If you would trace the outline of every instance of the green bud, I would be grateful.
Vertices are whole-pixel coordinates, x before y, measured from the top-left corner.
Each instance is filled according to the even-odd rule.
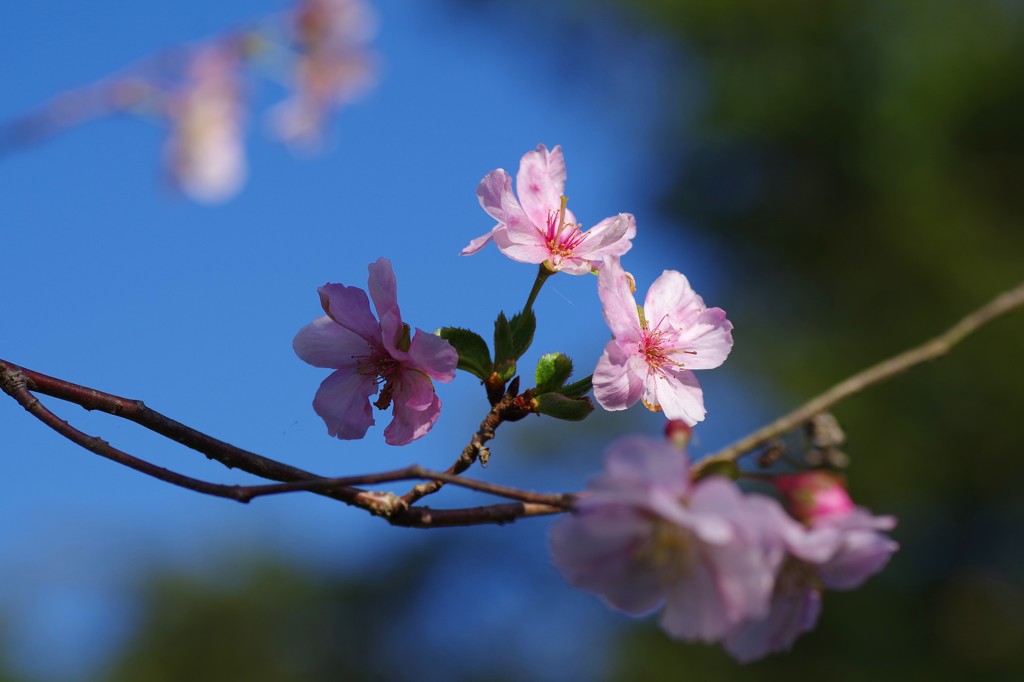
[[[568,421],[580,421],[586,418],[593,410],[593,406],[588,398],[570,398],[556,392],[549,392],[533,397],[533,411],[537,413]]]

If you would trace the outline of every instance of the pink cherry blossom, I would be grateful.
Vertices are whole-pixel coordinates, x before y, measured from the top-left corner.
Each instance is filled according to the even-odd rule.
[[[768,613],[760,617],[753,617],[739,624],[724,638],[723,645],[732,656],[742,662],[752,661],[774,652],[788,650],[799,636],[815,626],[820,611],[823,589],[850,590],[862,584],[867,578],[881,570],[899,546],[881,531],[892,530],[896,520],[887,516],[874,516],[862,508],[854,508],[844,513],[829,514],[817,517],[808,528],[797,531],[777,523],[774,528],[784,529],[780,536],[785,544],[787,555],[779,570]],[[760,521],[783,512],[766,509]]]
[[[374,79],[374,71],[366,45],[375,32],[375,19],[371,10],[362,0],[301,0],[292,14],[292,31],[298,57],[294,69],[294,94],[271,112],[271,124],[278,137],[298,147],[313,148],[320,142],[327,117],[333,110],[354,100],[371,85]]]
[[[473,240],[462,250],[462,255],[472,255],[493,239],[500,250],[511,259],[525,263],[546,264],[550,270],[584,275],[599,267],[606,256],[620,256],[628,251],[636,232],[635,219],[631,214],[623,213],[603,220],[587,231],[583,231],[568,207],[564,191],[566,176],[565,162],[559,145],[550,151],[543,144],[522,157],[516,181],[518,200],[513,192],[511,175],[501,168],[487,174],[478,185],[477,195],[482,207],[497,223],[490,232]]]
[[[236,194],[246,178],[246,165],[242,132],[244,109],[240,93],[238,53],[233,46],[217,44],[198,49],[189,63],[188,82],[180,91],[169,96],[166,107],[166,114],[171,127],[171,134],[166,147],[167,166],[173,182],[191,198],[205,202],[220,202]]]
[[[605,410],[623,410],[642,400],[645,406],[654,411],[662,410],[669,419],[680,419],[691,425],[704,419],[705,413],[701,388],[692,371],[718,367],[727,358],[732,346],[732,326],[721,308],[706,308],[702,299],[692,290],[686,277],[675,271],[664,271],[649,289],[643,309],[638,307],[633,296],[632,280],[623,270],[617,257],[607,258],[599,274],[598,289],[605,319],[613,334],[593,374],[594,397]]]
[[[603,473],[592,480],[571,516],[563,517],[551,527],[550,544],[554,563],[572,585],[600,595],[612,606],[638,616],[662,606],[660,624],[673,638],[716,642],[741,622],[766,616],[777,569],[785,553],[779,532],[770,531],[759,517],[762,504],[773,500],[743,495],[732,481],[713,476],[691,484],[686,455],[665,441],[633,436],[614,443],[607,452]]]
[[[304,361],[315,366],[336,369],[320,386],[313,401],[314,410],[325,421],[329,435],[344,439],[361,439],[374,422],[369,398],[379,392],[378,399],[371,404],[382,410],[392,405],[393,419],[384,432],[386,443],[393,445],[404,445],[426,434],[438,418],[441,404],[430,379],[448,383],[454,378],[458,356],[454,348],[443,338],[417,329],[412,337],[409,326],[402,321],[397,301],[397,285],[390,261],[382,257],[369,266],[369,289],[379,320],[371,312],[366,292],[359,288],[329,283],[318,289],[322,306],[327,315],[317,319],[299,331],[293,342],[294,351]]]

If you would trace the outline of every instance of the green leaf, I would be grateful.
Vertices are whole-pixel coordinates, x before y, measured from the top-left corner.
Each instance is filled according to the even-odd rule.
[[[474,375],[482,380],[486,380],[492,374],[492,364],[489,350],[484,339],[472,331],[459,328],[449,327],[439,329],[435,333],[449,342],[458,353],[459,358],[457,367]]]
[[[538,395],[553,391],[559,391],[573,372],[573,364],[570,358],[560,353],[552,353],[542,356],[538,362],[535,373],[536,385],[534,393]]]
[[[522,357],[531,346],[536,328],[536,317],[532,310],[526,310],[512,317],[510,324],[511,332],[511,357],[516,360]]]
[[[517,357],[514,353],[513,342],[513,331],[512,326],[502,311],[495,321],[494,342],[495,354],[494,358],[493,371],[497,373],[502,381],[508,381],[516,372],[516,361]]]
[[[570,398],[579,398],[590,392],[592,388],[592,376],[588,376],[578,381],[560,388],[558,392]]]
[[[559,393],[550,392],[533,397],[533,410],[539,414],[547,415],[558,419],[570,421],[580,421],[586,418],[593,410],[593,406],[588,398],[570,398]]]
[[[495,367],[505,363],[510,359],[514,360],[512,353],[512,333],[511,326],[503,311],[501,312],[495,321],[494,328],[494,363]]]

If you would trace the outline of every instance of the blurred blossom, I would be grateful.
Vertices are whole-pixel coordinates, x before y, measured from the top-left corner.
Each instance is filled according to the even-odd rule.
[[[558,520],[551,528],[550,543],[554,563],[572,585],[601,595],[608,604],[637,616],[663,606],[660,623],[675,639],[717,641],[742,621],[767,615],[775,573],[785,553],[779,531],[769,527],[769,520],[793,525],[788,532],[800,532],[797,524],[787,517],[775,501],[763,496],[744,495],[733,482],[715,475],[691,484],[686,455],[664,440],[632,437],[619,440],[608,449],[603,473],[591,480],[572,515]],[[764,506],[777,508],[777,514],[764,514]]]
[[[246,178],[246,164],[243,141],[243,122],[245,115],[239,76],[240,59],[237,50],[228,43],[204,46],[195,50],[188,63],[186,81],[183,87],[168,95],[164,111],[171,129],[165,152],[169,173],[175,185],[191,198],[205,202],[220,202],[236,194]]]
[[[503,254],[516,261],[537,264],[546,263],[551,271],[562,271],[572,274],[586,274],[599,267],[606,256],[621,256],[631,248],[636,229],[634,216],[624,213],[605,219],[584,233],[567,205],[565,195],[566,168],[560,145],[550,151],[542,144],[522,157],[516,180],[518,200],[513,192],[511,175],[503,169],[497,169],[487,174],[478,185],[477,194],[480,204],[491,217],[498,221],[489,233],[472,240],[462,251],[462,255],[473,255],[493,239]]]
[[[390,261],[381,258],[369,266],[369,291],[380,321],[371,312],[366,291],[340,284],[327,284],[319,288],[320,300],[327,315],[317,319],[299,331],[293,342],[294,351],[304,361],[315,366],[336,369],[320,386],[313,401],[314,409],[327,425],[329,435],[344,439],[361,439],[374,422],[368,399],[384,384],[374,405],[382,410],[392,406],[393,420],[383,433],[389,445],[404,445],[428,433],[439,416],[441,404],[430,379],[449,383],[454,377],[458,357],[454,348],[444,339],[417,329],[413,337],[408,325],[403,322],[397,302],[397,285]]]
[[[819,516],[802,533],[789,532],[781,536],[786,546],[787,556],[778,573],[769,611],[764,617],[750,619],[738,625],[724,640],[724,646],[733,657],[742,662],[752,661],[771,653],[788,650],[799,636],[815,627],[820,610],[823,589],[849,590],[857,587],[885,566],[898,545],[881,531],[891,530],[895,525],[895,518],[888,516],[874,516],[862,508],[851,508],[846,511]]]
[[[301,0],[292,14],[292,33],[297,55],[293,76],[294,93],[271,111],[271,125],[277,136],[285,141],[300,147],[315,147],[322,137],[326,119],[333,110],[352,101],[373,83],[374,73],[366,45],[375,32],[375,18],[369,7],[360,0]]]
[[[642,400],[645,406],[654,411],[663,411],[669,419],[680,419],[691,425],[704,419],[705,415],[702,390],[692,370],[716,368],[724,362],[732,348],[732,325],[721,308],[706,308],[703,299],[693,291],[684,275],[675,271],[665,271],[649,288],[643,309],[635,304],[633,280],[622,268],[618,258],[607,258],[599,274],[598,289],[606,321],[613,334],[593,373],[594,397],[605,410],[623,410]]]

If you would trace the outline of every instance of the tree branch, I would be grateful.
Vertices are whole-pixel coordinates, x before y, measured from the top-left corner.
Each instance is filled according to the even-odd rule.
[[[543,494],[459,477],[456,472],[435,472],[418,466],[382,473],[330,478],[317,475],[226,443],[169,418],[136,400],[128,399],[45,375],[0,359],[0,387],[40,421],[61,435],[93,453],[168,483],[194,491],[246,503],[256,497],[293,492],[309,492],[329,497],[385,518],[392,525],[423,528],[509,523],[520,517],[561,513],[571,508],[576,498],[571,494]],[[244,486],[213,483],[186,476],[152,464],[118,449],[99,438],[84,433],[58,417],[36,398],[33,391],[129,420],[225,465],[279,483]],[[517,502],[459,509],[434,509],[412,506],[392,493],[367,491],[355,486],[412,479],[428,479],[438,484],[435,489],[447,483],[510,499]]]
[[[715,464],[734,461],[751,450],[799,426],[848,397],[889,379],[917,365],[944,355],[971,333],[998,318],[1024,305],[1024,283],[1021,283],[966,316],[946,331],[920,345],[870,367],[841,382],[784,416],[694,464],[692,468],[693,475],[697,476]]]

